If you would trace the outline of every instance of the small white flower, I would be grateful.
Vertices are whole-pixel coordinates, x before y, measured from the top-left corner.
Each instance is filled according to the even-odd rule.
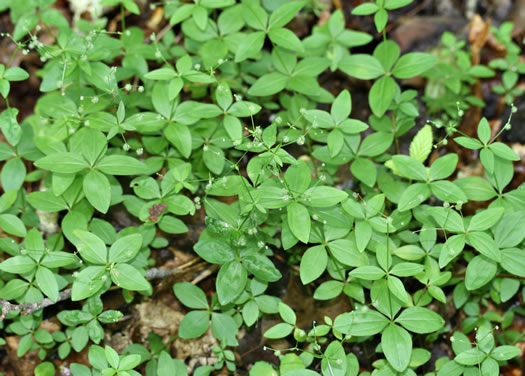
[[[158,58],[162,58],[162,55],[160,51],[158,49],[155,53],[155,57]]]
[[[201,66],[201,65],[197,63],[197,64],[194,65],[194,69],[196,70],[200,70]]]
[[[132,85],[128,83],[128,84],[125,85],[125,90],[127,91],[131,91],[132,89]]]
[[[130,145],[126,143],[125,142],[122,147],[124,151],[129,151],[130,149]]]
[[[136,151],[137,155],[139,155],[139,156],[143,154],[143,148],[141,147],[142,148],[138,148]]]
[[[94,96],[91,100],[92,103],[95,104],[99,102],[99,100],[98,96]]]
[[[298,145],[304,145],[305,141],[305,137],[302,135],[296,140],[298,141],[296,141]]]

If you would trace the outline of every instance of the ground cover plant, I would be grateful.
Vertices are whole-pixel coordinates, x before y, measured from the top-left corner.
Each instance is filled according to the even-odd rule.
[[[5,106],[1,112],[0,283],[1,369],[4,375],[181,375],[322,376],[389,375],[481,376],[518,375],[522,370],[525,262],[525,196],[521,145],[506,143],[504,137],[524,125],[515,123],[524,86],[520,82],[525,65],[511,21],[495,26],[478,16],[472,18],[467,35],[445,31],[431,47],[408,51],[391,36],[392,25],[419,5],[410,0],[379,0],[332,8],[320,1],[230,0],[163,1],[103,0],[71,16],[59,0],[0,1],[0,10],[13,26],[1,35],[13,52],[0,67],[0,92]],[[17,91],[34,81],[38,86],[34,105],[24,112]],[[366,29],[348,27],[350,20],[367,25]],[[20,59],[32,55],[32,64]]]

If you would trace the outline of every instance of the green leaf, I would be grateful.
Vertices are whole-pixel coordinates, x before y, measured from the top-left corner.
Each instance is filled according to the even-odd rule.
[[[464,137],[460,136],[462,137],[455,137],[454,140],[456,142],[460,145],[469,149],[475,150],[480,148],[483,147],[483,144],[479,142],[479,141],[473,138],[468,137]]]
[[[350,114],[352,109],[352,105],[351,96],[347,89],[341,91],[339,95],[335,99],[332,104],[331,109],[331,114],[333,119],[336,124],[339,124],[346,120]]]
[[[94,208],[100,212],[106,214],[109,208],[111,200],[111,189],[109,181],[105,175],[96,170],[92,170],[83,178],[83,190],[87,199]]]
[[[373,231],[371,225],[366,221],[357,221],[355,224],[355,236],[357,248],[359,252],[363,252],[366,248],[372,236]]]
[[[279,313],[282,319],[287,323],[293,325],[295,325],[296,321],[296,316],[294,311],[287,305],[281,302],[279,302]]]
[[[361,310],[348,313],[344,313],[338,316],[334,321],[334,329],[342,333],[354,336],[370,336],[381,332],[388,325],[389,321],[385,316],[376,311],[368,309],[362,311]]]
[[[268,29],[272,30],[273,29],[282,27],[289,23],[299,12],[304,6],[304,1],[292,1],[285,3],[275,10],[270,16],[268,24]]]
[[[400,324],[410,331],[421,334],[431,333],[438,330],[444,326],[445,322],[441,316],[428,308],[418,307],[409,307],[400,314],[396,320]]]
[[[293,31],[285,28],[276,28],[270,30],[268,34],[269,39],[278,46],[291,50],[299,52],[303,52],[304,50],[303,46],[300,39],[296,35]]]
[[[403,193],[398,204],[398,208],[401,212],[409,210],[417,206],[426,200],[430,195],[431,191],[427,184],[423,183],[417,183],[409,186]]]
[[[410,156],[420,162],[424,162],[427,158],[432,150],[433,140],[433,135],[432,128],[430,125],[426,125],[420,129],[412,141],[409,148]]]
[[[271,260],[267,256],[257,253],[245,256],[242,261],[246,269],[261,281],[270,282],[274,282],[279,280],[282,276]]]
[[[337,259],[340,262],[346,265],[356,267],[366,265],[368,264],[368,258],[365,253],[360,253],[357,249],[355,242],[348,239],[339,239],[331,241],[328,245],[331,255]]]
[[[328,255],[326,249],[323,245],[319,245],[312,247],[308,248],[304,254],[301,259],[300,268],[300,276],[301,280],[304,285],[314,281],[320,277],[326,269],[328,261]]]
[[[37,269],[35,276],[37,285],[44,294],[50,299],[55,302],[58,300],[59,294],[59,290],[56,278],[54,274],[47,268],[40,265]]]
[[[298,203],[293,202],[287,206],[288,220],[288,224],[294,236],[304,243],[308,243],[309,238],[310,234],[311,222],[310,215],[306,207]]]
[[[381,132],[374,132],[365,138],[362,142],[359,148],[358,155],[366,157],[375,157],[382,154],[392,145],[393,140],[393,136],[391,133]]]
[[[458,154],[448,154],[435,160],[432,164],[430,168],[430,179],[431,181],[435,180],[439,180],[447,178],[452,175],[456,168],[458,160]]]
[[[406,330],[399,326],[391,323],[383,332],[381,338],[381,346],[387,360],[394,369],[399,372],[403,372],[408,366],[412,352],[412,339],[410,335]]]
[[[400,279],[392,275],[389,275],[387,280],[387,284],[390,291],[396,297],[402,302],[407,305],[410,301],[410,297],[406,291],[404,286]]]
[[[170,123],[164,130],[164,135],[169,142],[173,144],[183,157],[187,158],[191,155],[192,147],[192,137],[191,133],[189,129],[186,125],[179,123]]]
[[[433,67],[438,61],[436,57],[431,54],[416,52],[403,55],[396,64],[392,73],[396,78],[401,79],[405,79],[413,77],[420,75]]]
[[[141,234],[129,234],[131,235],[124,236],[115,241],[111,246],[109,250],[109,263],[125,263],[131,261],[137,254],[141,248],[143,242],[143,238]]]
[[[311,172],[306,162],[300,160],[294,164],[289,167],[286,171],[284,178],[290,190],[295,194],[300,194],[307,190],[310,184],[311,180]]]
[[[203,240],[201,239],[194,245],[194,249],[197,254],[202,258],[207,261],[214,264],[224,264],[234,259],[233,251],[229,244],[221,240],[215,239],[207,239]]]
[[[145,78],[153,80],[170,80],[177,77],[179,75],[173,69],[169,68],[161,68],[152,71],[146,74]]]
[[[368,2],[359,5],[352,9],[352,15],[364,16],[373,14],[379,9],[377,5],[373,3]]]
[[[370,265],[368,266],[361,266],[355,269],[350,272],[350,275],[354,276],[354,277],[366,280],[377,280],[381,278],[385,275],[385,272],[380,268],[376,266]]]
[[[196,338],[201,336],[208,330],[210,322],[210,315],[208,311],[191,311],[185,315],[179,326],[178,333],[181,338]]]
[[[109,155],[111,156],[106,156],[98,162],[96,167],[101,171],[107,174],[114,175],[140,175],[146,173],[146,168],[144,164],[135,158],[127,156],[121,155]]]
[[[23,69],[19,67],[10,67],[5,73],[3,77],[9,81],[21,81],[25,80],[29,78],[29,74]]]
[[[484,232],[469,232],[467,235],[467,242],[475,249],[490,259],[496,262],[501,262],[501,252],[497,246],[495,241],[491,236]]]
[[[377,169],[375,164],[371,160],[364,158],[356,158],[351,166],[351,171],[355,178],[356,178],[371,188],[375,185],[377,177]]]
[[[247,272],[239,261],[232,261],[225,264],[220,268],[216,283],[219,302],[222,306],[230,303],[239,296],[246,286],[247,278]]]
[[[76,246],[82,258],[86,261],[94,264],[105,265],[107,260],[107,249],[103,241],[97,236],[87,231],[81,230],[74,230],[73,233],[81,242]]]
[[[388,22],[388,14],[386,10],[382,8],[381,8],[375,13],[374,18],[374,23],[378,32],[379,33],[383,32]]]
[[[176,283],[173,287],[174,292],[177,298],[186,306],[190,308],[197,309],[208,309],[208,302],[206,297],[203,291],[199,287],[192,284],[188,282],[183,282],[181,283]]]
[[[369,104],[372,111],[377,117],[382,117],[389,107],[394,97],[395,93],[396,84],[394,80],[389,76],[384,76],[375,82],[370,90],[369,95]]]
[[[27,273],[33,271],[36,266],[36,264],[34,260],[27,256],[15,256],[9,258],[1,263],[0,264],[0,270],[10,273],[15,274]]]
[[[235,57],[235,62],[241,62],[245,60],[250,57],[252,57],[256,54],[260,52],[263,46],[266,34],[263,32],[254,32],[252,33],[247,33],[242,35],[242,41],[236,52]]]
[[[486,145],[489,141],[491,137],[491,129],[488,123],[488,120],[484,117],[483,117],[480,122],[477,129],[477,134],[479,139],[482,143]]]
[[[474,290],[478,289],[486,284],[491,281],[496,274],[497,270],[497,264],[493,261],[482,255],[478,255],[469,262],[467,267],[465,279],[465,283],[467,290]]]
[[[501,249],[501,259],[502,257],[501,265],[505,270],[512,274],[516,275],[520,277],[525,278],[525,253],[524,249],[512,248]]]
[[[66,152],[62,152],[58,153],[54,153],[40,159],[35,162],[35,166],[44,169],[55,172],[70,174],[74,174],[84,169],[89,167],[89,163],[86,161],[82,155],[76,153]]]
[[[334,340],[327,347],[324,353],[323,358],[321,362],[321,367],[323,375],[338,376],[346,376],[347,366],[347,361],[345,351],[340,341]]]
[[[294,328],[295,327],[287,323],[281,323],[272,327],[265,332],[264,335],[265,338],[274,339],[282,338],[287,337],[293,330]]]
[[[415,158],[403,155],[396,155],[391,158],[394,162],[396,167],[403,176],[415,180],[426,181],[427,177],[427,170],[423,164],[418,160],[415,159]]]
[[[432,192],[437,198],[443,201],[453,203],[460,202],[464,203],[468,201],[468,199],[464,192],[456,185],[451,182],[447,180],[441,180],[439,181],[435,181],[430,184]]]
[[[277,93],[281,91],[286,87],[288,80],[287,76],[277,72],[272,72],[261,77],[252,85],[248,91],[248,95],[259,96],[268,96]]]
[[[151,285],[136,268],[130,265],[121,263],[116,265],[111,271],[110,275],[113,282],[118,286],[125,289],[129,290],[138,291],[142,291],[151,289]]]
[[[494,349],[491,354],[492,358],[498,361],[504,361],[509,360],[516,357],[520,355],[520,350],[518,347],[514,346],[505,345],[503,346],[499,346]]]
[[[25,237],[27,232],[26,228],[23,222],[17,216],[10,214],[0,214],[0,229],[4,231],[5,233],[13,235],[20,237]]]
[[[343,201],[348,197],[347,193],[339,189],[333,187],[323,186],[314,186],[305,191],[303,200],[305,205],[318,208],[324,208],[333,206]]]
[[[486,179],[480,177],[474,176],[456,179],[453,183],[461,188],[466,195],[469,200],[476,201],[486,201],[496,197],[497,193],[491,185]]]
[[[471,366],[479,364],[485,359],[486,355],[486,354],[479,350],[475,348],[462,352],[456,356],[454,360],[458,363],[462,365]]]
[[[20,157],[16,157],[6,162],[3,167],[1,172],[0,179],[2,187],[5,192],[12,190],[16,190],[20,189],[23,184],[26,177],[26,168]]]
[[[513,161],[519,161],[520,157],[508,146],[507,145],[500,142],[495,142],[491,144],[488,147],[494,154],[503,159]]]
[[[379,77],[385,73],[384,69],[380,62],[374,57],[370,55],[364,54],[355,54],[343,58],[339,64],[339,68],[345,73],[353,77],[365,80],[375,79],[375,78]]]

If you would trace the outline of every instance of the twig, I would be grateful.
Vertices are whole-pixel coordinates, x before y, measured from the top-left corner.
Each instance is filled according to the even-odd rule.
[[[0,322],[2,322],[10,311],[19,311],[24,315],[29,315],[39,310],[70,298],[73,291],[69,288],[59,293],[59,297],[56,301],[46,298],[38,302],[15,304],[3,299],[0,299],[0,303],[2,307],[0,315]],[[152,268],[146,271],[145,279],[159,279],[166,278],[172,275],[181,273],[186,269],[200,260],[201,258],[197,257],[174,269],[166,269]]]

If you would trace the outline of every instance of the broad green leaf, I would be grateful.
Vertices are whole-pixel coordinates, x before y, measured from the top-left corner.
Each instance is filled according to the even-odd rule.
[[[417,183],[409,186],[403,193],[398,204],[398,210],[403,211],[409,210],[417,206],[426,200],[430,195],[431,191],[427,184],[423,183]]]
[[[308,243],[310,235],[310,231],[311,223],[310,215],[306,207],[298,203],[293,202],[287,206],[288,220],[288,224],[294,236],[298,238],[302,243]]]
[[[439,199],[445,202],[454,203],[460,202],[464,203],[468,201],[468,199],[464,192],[456,185],[451,182],[447,180],[442,180],[438,181],[435,181],[430,184],[431,189],[433,194]]]
[[[55,302],[58,300],[59,290],[56,278],[54,274],[47,268],[40,265],[37,269],[35,276],[37,285],[44,294],[50,299]]]
[[[457,154],[448,154],[439,158],[433,162],[430,168],[430,180],[438,180],[448,178],[455,170],[457,165],[458,159]]]
[[[208,309],[208,302],[206,297],[203,291],[199,287],[192,284],[188,282],[182,282],[180,283],[176,283],[173,287],[174,292],[177,298],[186,306],[190,308],[197,309]]]
[[[300,277],[303,284],[307,284],[318,279],[322,275],[326,268],[328,261],[328,255],[326,249],[323,245],[319,245],[312,247],[308,248],[306,252],[302,255],[300,266]]]
[[[151,285],[136,268],[128,264],[120,263],[115,266],[110,273],[112,281],[118,286],[128,290],[139,291],[143,291],[151,289]]]
[[[38,160],[33,164],[37,167],[51,171],[69,174],[74,174],[84,169],[89,167],[89,165],[82,155],[76,153],[66,152],[59,153],[54,153],[46,156]]]
[[[216,282],[218,298],[221,305],[225,305],[231,303],[245,288],[247,280],[247,272],[240,262],[236,261],[232,261],[225,264],[220,268]]]
[[[395,93],[396,84],[394,80],[389,76],[384,76],[375,82],[370,90],[369,95],[369,104],[372,111],[377,117],[382,117],[389,107],[394,97]]]
[[[205,260],[213,264],[224,264],[234,259],[233,252],[229,244],[221,240],[215,239],[209,239],[205,240],[199,240],[193,247],[196,253]]]
[[[303,203],[309,206],[319,208],[324,208],[333,206],[339,203],[344,200],[348,197],[347,193],[341,190],[334,187],[324,186],[315,186],[305,191],[303,198]]]
[[[143,242],[143,238],[141,234],[129,234],[131,235],[124,236],[115,241],[111,246],[109,250],[109,263],[123,263],[131,261],[137,254],[141,248]]]
[[[107,174],[114,175],[143,175],[146,171],[146,166],[141,162],[137,159],[129,156],[119,155],[110,155],[105,157],[97,163],[96,167],[101,171]]]
[[[82,258],[86,261],[94,264],[105,265],[107,261],[107,249],[103,241],[97,236],[87,231],[81,230],[74,230],[73,233],[81,242],[76,246]]]
[[[275,10],[270,16],[268,24],[268,29],[281,28],[287,24],[297,15],[304,5],[304,1],[294,1],[285,3]]]
[[[359,148],[358,155],[366,157],[375,157],[385,152],[392,144],[393,140],[393,136],[391,133],[379,132],[375,132],[366,137],[362,142]]]
[[[394,324],[389,324],[383,332],[381,338],[381,346],[386,358],[390,364],[396,371],[401,372],[407,368],[411,358],[412,350],[412,339],[410,335],[406,330],[399,326]]]
[[[342,333],[354,336],[370,336],[381,332],[389,323],[388,319],[384,316],[376,311],[367,309],[363,311],[358,310],[348,313],[344,313],[338,316],[334,321],[334,329]]]
[[[501,253],[495,241],[491,236],[484,232],[478,232],[474,231],[467,234],[467,242],[475,249],[490,259],[496,262],[501,262]]]
[[[441,316],[428,308],[418,307],[409,307],[400,314],[396,320],[400,324],[410,331],[421,334],[434,332],[440,329],[446,323]]]
[[[281,323],[274,326],[269,329],[264,333],[264,337],[271,339],[275,339],[287,337],[293,330],[294,328],[295,327],[287,323]]]
[[[422,181],[426,181],[427,177],[427,170],[421,162],[412,157],[404,155],[396,155],[391,158],[394,162],[396,167],[402,175],[410,179]]]
[[[517,248],[507,248],[501,250],[501,265],[504,269],[510,273],[520,277],[525,278],[525,250]]]
[[[346,356],[345,351],[342,344],[338,341],[334,339],[327,347],[324,353],[324,356],[321,363],[321,367],[323,375],[330,376],[346,376],[347,366]]]
[[[21,219],[16,216],[12,214],[0,214],[0,228],[3,232],[20,237],[25,237],[27,231],[25,226]]]
[[[482,255],[478,255],[471,260],[468,264],[465,279],[465,283],[467,290],[474,290],[478,289],[486,284],[491,281],[496,274],[497,270],[497,264],[493,261]]]
[[[111,189],[109,181],[105,175],[96,170],[92,170],[83,178],[83,190],[87,199],[94,208],[100,212],[106,214],[109,208],[111,200]]]
[[[178,333],[181,338],[196,338],[201,336],[208,330],[210,322],[210,316],[208,311],[191,311],[185,315],[179,326]]]
[[[261,77],[252,85],[248,91],[248,95],[259,96],[268,96],[277,93],[281,91],[285,88],[289,78],[281,73],[276,72],[272,72]]]
[[[420,129],[410,144],[409,151],[411,157],[421,162],[425,161],[432,150],[433,140],[433,135],[432,128],[430,125],[426,125]]]
[[[356,54],[345,57],[339,64],[339,68],[345,73],[349,75],[360,79],[367,80],[374,79],[384,74],[385,70],[379,61],[374,57],[370,55],[364,54]]]
[[[439,60],[433,55],[426,53],[414,52],[403,55],[396,64],[392,73],[396,78],[400,79],[404,79],[414,77],[419,75],[425,72],[433,67]]]
[[[15,256],[7,259],[0,264],[0,270],[10,273],[15,274],[27,273],[32,271],[36,268],[36,264],[34,260],[27,256]]]
[[[236,52],[235,57],[235,62],[241,62],[251,57],[260,52],[263,46],[265,38],[265,32],[254,32],[252,33],[247,33],[242,35],[242,41]]]

